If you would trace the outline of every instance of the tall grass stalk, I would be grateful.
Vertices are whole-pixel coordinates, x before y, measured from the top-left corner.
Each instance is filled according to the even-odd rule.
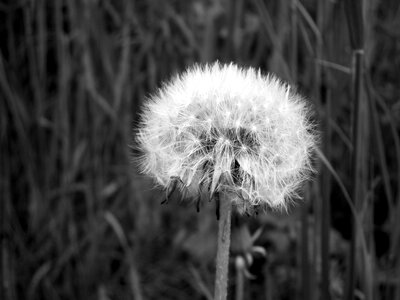
[[[291,0],[290,9],[290,20],[291,24],[290,29],[291,37],[290,58],[290,65],[292,77],[292,81],[297,84],[298,66],[298,13],[297,4],[296,4],[298,0]]]
[[[368,183],[367,181],[368,165],[367,159],[368,155],[368,125],[367,121],[368,107],[368,103],[365,98],[363,91],[364,61],[364,32],[362,6],[362,1],[358,0],[354,0],[345,2],[345,8],[349,29],[349,33],[351,44],[353,50],[352,59],[352,89],[353,111],[353,131],[352,138],[353,142],[352,165],[352,199],[358,215],[362,217],[362,209],[366,200]],[[373,275],[366,273],[373,271],[369,268],[365,269],[360,264],[371,263],[365,260],[367,253],[367,249],[360,248],[360,237],[363,233],[363,228],[359,226],[357,222],[353,221],[353,228],[350,249],[348,279],[346,294],[346,299],[353,300],[357,279],[360,279],[360,286],[367,300],[372,298],[372,294],[364,279],[368,276]]]
[[[312,265],[310,261],[310,250],[309,252],[310,244],[309,229],[310,227],[308,210],[309,212],[309,204],[310,194],[307,190],[305,197],[306,201],[303,205],[301,212],[301,274],[301,299],[308,299],[312,300],[313,299],[311,295],[310,288],[311,281],[313,276],[313,270]]]
[[[365,156],[363,152],[367,150],[367,145],[364,145],[365,138],[364,131],[364,116],[363,116],[366,103],[361,102],[365,100],[361,98],[361,88],[362,64],[363,52],[360,50],[356,50],[353,55],[353,88],[354,94],[353,98],[354,102],[353,149],[352,163],[353,173],[353,183],[352,198],[356,209],[360,207],[365,198],[366,178],[365,179],[366,165]],[[363,229],[358,227],[356,222],[353,221],[353,230],[351,242],[349,262],[349,273],[347,293],[348,300],[353,299],[356,280],[357,268],[357,260],[358,236],[361,232],[359,231]]]
[[[331,207],[330,202],[331,182],[330,184],[331,177],[329,172],[325,167],[322,177],[322,186],[321,229],[321,291],[322,299],[331,300],[330,289],[330,247],[331,225],[330,219],[331,217]],[[331,157],[331,148],[332,132],[330,124],[330,116],[332,115],[331,100],[329,90],[324,93],[323,97],[325,98],[326,106],[326,113],[324,122],[325,132],[325,136],[324,151],[327,158]]]
[[[326,167],[323,167],[321,175],[321,194],[322,198],[321,205],[320,235],[321,257],[321,298],[327,300],[331,299],[330,286],[330,266],[331,262],[330,255],[331,225],[331,207],[330,203],[331,191],[331,177],[330,173]],[[333,116],[331,93],[323,79],[326,75],[327,71],[321,68],[317,62],[315,73],[316,79],[315,86],[316,90],[315,92],[320,101],[325,103],[323,126],[324,130],[324,139],[323,150],[327,158],[331,160],[332,138],[332,131],[331,120]],[[318,38],[323,36],[326,9],[329,4],[325,1],[319,1],[318,3],[317,26],[319,34],[317,35],[316,44],[316,60],[324,59],[324,47],[322,38]],[[327,38],[325,42],[329,43],[330,42]]]

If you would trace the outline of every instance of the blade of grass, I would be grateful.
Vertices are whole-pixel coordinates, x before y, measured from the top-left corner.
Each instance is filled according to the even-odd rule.
[[[317,25],[312,18],[306,9],[303,5],[299,0],[293,0],[294,4],[300,13],[301,15],[305,20],[308,25],[311,29],[315,36],[317,40],[317,43],[321,41],[322,41],[321,33],[322,27],[320,24]],[[318,1],[318,13],[317,18],[321,19],[323,15],[323,5],[324,1]]]
[[[38,48],[37,52],[38,60],[38,74],[39,79],[44,86],[46,86],[46,79],[47,75],[46,73],[47,55],[46,57],[47,51],[47,40],[48,36],[46,24],[47,12],[45,8],[46,2],[43,0],[39,0],[37,6],[37,12],[36,17],[38,36]],[[45,93],[45,89],[43,89],[43,93]]]
[[[306,193],[305,198],[306,200],[301,210],[301,299],[307,299],[312,300],[310,292],[311,273],[310,262],[309,244],[310,242],[308,231],[309,231],[309,227],[308,214],[310,194],[309,191],[310,187],[306,188]]]
[[[132,294],[135,299],[139,300],[143,300],[143,297],[140,284],[139,273],[138,274],[136,263],[134,259],[134,253],[128,242],[128,240],[122,226],[115,216],[110,211],[106,211],[104,217],[107,222],[111,227],[117,236],[120,243],[124,250],[126,258],[128,262],[129,266],[129,280]]]
[[[344,7],[346,15],[348,25],[350,41],[353,51],[359,50],[364,48],[364,33],[363,10],[363,0],[349,0],[344,3]]]
[[[368,128],[366,120],[368,109],[367,104],[363,98],[363,83],[362,79],[363,75],[364,57],[364,39],[363,35],[364,31],[362,10],[362,0],[350,0],[345,2],[345,10],[349,31],[350,41],[353,51],[352,74],[352,85],[353,117],[353,131],[352,138],[353,142],[352,165],[352,183],[353,187],[352,196],[357,214],[359,213],[359,209],[365,199],[365,193],[367,186],[367,172],[366,168],[367,152],[368,145],[366,143]],[[351,300],[354,298],[354,293],[357,277],[357,263],[358,235],[361,234],[353,220],[349,259],[348,276],[346,294],[346,299]],[[371,295],[364,295],[368,300]],[[367,293],[364,289],[362,292]]]
[[[39,81],[40,75],[37,64],[37,58],[35,50],[37,49],[36,45],[34,42],[33,23],[32,18],[32,14],[34,10],[33,3],[29,2],[23,7],[24,13],[24,17],[23,19],[24,23],[26,40],[27,44],[28,63],[30,84],[33,92],[33,98],[35,102],[35,112],[38,116],[43,111],[42,102],[43,97],[41,91],[41,85]]]
[[[358,215],[357,215],[355,206],[352,200],[349,192],[345,186],[339,175],[334,168],[327,158],[320,149],[316,149],[316,154],[318,158],[330,172],[333,178],[337,183],[351,211],[353,218],[355,218],[357,223],[361,224],[361,220]]]
[[[6,300],[12,300],[16,299],[16,293],[17,283],[15,273],[15,267],[13,266],[14,258],[12,240],[12,236],[14,233],[12,229],[13,224],[12,220],[11,183],[11,169],[10,162],[7,158],[9,149],[11,149],[7,123],[9,123],[6,105],[4,101],[0,101],[0,115],[1,119],[0,140],[1,145],[0,150],[0,165],[2,166],[0,169],[0,195],[1,199],[0,204],[0,220],[1,232],[0,265],[0,294]],[[1,63],[1,55],[0,57],[0,65]]]
[[[342,72],[346,74],[351,74],[351,69],[345,66],[343,66],[339,64],[332,62],[320,59],[316,59],[316,62],[322,66],[336,70]]]
[[[358,214],[359,210],[365,198],[365,193],[367,182],[367,172],[366,168],[367,164],[367,153],[368,145],[366,145],[367,133],[366,115],[368,110],[365,102],[362,98],[362,86],[363,52],[364,51],[358,50],[353,53],[353,99],[354,103],[353,136],[353,150],[352,160],[353,186],[352,197]],[[357,235],[361,233],[356,230],[356,226],[353,224],[353,233],[351,241],[350,253],[348,286],[347,293],[347,300],[353,299],[354,295],[354,290],[357,278],[357,265],[356,257],[357,253]]]
[[[270,41],[273,46],[279,64],[283,73],[282,76],[288,80],[293,82],[288,64],[284,58],[281,50],[281,44],[280,38],[278,34],[275,30],[273,24],[274,24],[269,12],[265,4],[262,0],[253,0],[255,4],[257,10],[260,15],[263,29],[265,30]]]
[[[130,12],[131,10],[130,6],[128,5],[125,10],[125,14],[124,23],[122,28],[122,32],[121,51],[120,60],[118,66],[118,72],[115,80],[114,89],[114,110],[118,112],[121,104],[124,89],[128,74],[130,64],[129,63],[131,51],[130,50],[131,39],[130,34],[131,30],[129,21],[132,17]]]
[[[329,243],[330,239],[330,216],[331,218],[330,199],[331,188],[330,179],[330,174],[326,169],[322,175],[322,201],[321,216],[322,220],[321,225],[321,292],[322,298],[327,300],[331,299],[330,294],[330,247]],[[325,151],[327,158],[329,158],[331,154],[330,152],[332,148],[331,143],[331,138],[332,132],[331,127],[329,124],[329,116],[332,116],[331,101],[329,91],[326,91],[326,95],[324,96],[326,99],[326,108],[325,131],[325,141],[324,145]]]
[[[193,265],[189,265],[189,270],[193,277],[196,285],[197,285],[197,288],[202,295],[208,300],[213,300],[212,292],[210,290],[207,286],[206,284],[197,270]]]
[[[290,32],[291,36],[290,59],[290,65],[291,69],[292,79],[294,83],[297,83],[298,55],[298,14],[297,5],[296,7],[297,0],[291,0],[290,8],[291,14],[290,13],[291,28]]]
[[[328,255],[329,251],[329,235],[328,220],[324,219],[331,217],[326,215],[329,211],[330,192],[328,187],[330,183],[330,178],[329,171],[326,166],[321,169],[321,173],[319,182],[321,185],[318,190],[318,193],[321,197],[321,203],[315,205],[317,208],[315,215],[315,237],[316,241],[314,250],[320,259],[315,261],[315,265],[320,272],[321,279],[318,278],[314,284],[320,282],[320,286],[313,286],[319,291],[316,297],[320,298],[329,297],[329,259]],[[324,69],[316,62],[324,57],[324,53],[323,49],[324,43],[321,33],[324,29],[323,26],[325,19],[324,13],[326,4],[325,1],[318,1],[316,26],[313,26],[314,23],[302,5],[299,5],[299,10],[308,22],[316,36],[315,46],[314,77],[313,94],[320,109],[325,113],[324,120],[324,128],[326,132],[324,139],[324,151],[327,151],[327,162],[330,155],[330,150],[331,128],[327,121],[330,117],[331,110],[330,103],[327,101],[325,107],[323,107],[323,100],[328,100],[322,92],[327,90],[323,81]]]

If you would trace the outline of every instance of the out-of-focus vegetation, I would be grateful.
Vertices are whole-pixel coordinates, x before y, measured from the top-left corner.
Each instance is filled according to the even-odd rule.
[[[400,3],[396,0],[375,0],[358,2],[302,0],[268,1],[261,0],[173,1],[88,0],[78,1],[15,0],[0,2],[0,107],[1,299],[211,299],[214,272],[216,221],[212,204],[204,203],[198,215],[192,206],[174,202],[162,207],[163,192],[153,188],[152,182],[138,175],[131,163],[130,148],[141,102],[167,78],[194,62],[230,61],[262,68],[295,84],[313,102],[322,135],[321,148],[316,160],[317,176],[303,191],[304,199],[290,209],[290,213],[271,213],[251,218],[234,218],[230,294],[231,299],[345,299],[347,288],[354,286],[355,299],[400,299],[400,141],[400,84]],[[244,270],[239,263],[251,254],[254,262]],[[267,256],[262,256],[257,245],[266,248]],[[358,64],[351,63],[360,52]]]

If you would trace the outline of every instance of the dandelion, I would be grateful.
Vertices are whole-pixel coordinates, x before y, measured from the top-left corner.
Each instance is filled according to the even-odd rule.
[[[315,146],[315,135],[309,119],[309,112],[304,100],[287,85],[271,74],[265,76],[253,68],[243,69],[233,64],[225,65],[216,64],[194,66],[165,85],[145,104],[137,137],[139,146],[143,154],[138,160],[141,171],[154,177],[158,183],[166,188],[166,200],[178,186],[184,197],[196,199],[198,208],[203,194],[216,201],[219,224],[214,299],[227,299],[227,289],[232,205],[241,213],[251,213],[260,207],[285,208],[288,201],[296,195],[296,190],[311,170],[310,156]]]
[[[292,88],[271,74],[265,76],[253,68],[243,69],[233,64],[225,65],[217,63],[210,65],[194,66],[168,83],[145,104],[138,134],[138,142],[143,155],[138,159],[141,171],[155,178],[160,185],[166,187],[167,195],[176,187],[181,188],[183,197],[190,199],[210,198],[217,193],[222,191],[232,193],[231,201],[240,213],[252,213],[258,208],[268,207],[275,208],[286,208],[288,202],[296,196],[298,187],[309,176],[311,168],[310,157],[315,145],[315,136],[312,125],[309,120],[309,110],[303,98],[294,92]]]

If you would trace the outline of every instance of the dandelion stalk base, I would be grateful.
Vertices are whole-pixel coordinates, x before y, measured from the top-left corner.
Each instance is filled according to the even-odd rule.
[[[229,257],[230,241],[231,235],[231,222],[232,202],[229,198],[227,194],[221,193],[220,198],[220,217],[219,221],[217,249],[216,270],[214,300],[223,300],[227,299],[227,292]]]

